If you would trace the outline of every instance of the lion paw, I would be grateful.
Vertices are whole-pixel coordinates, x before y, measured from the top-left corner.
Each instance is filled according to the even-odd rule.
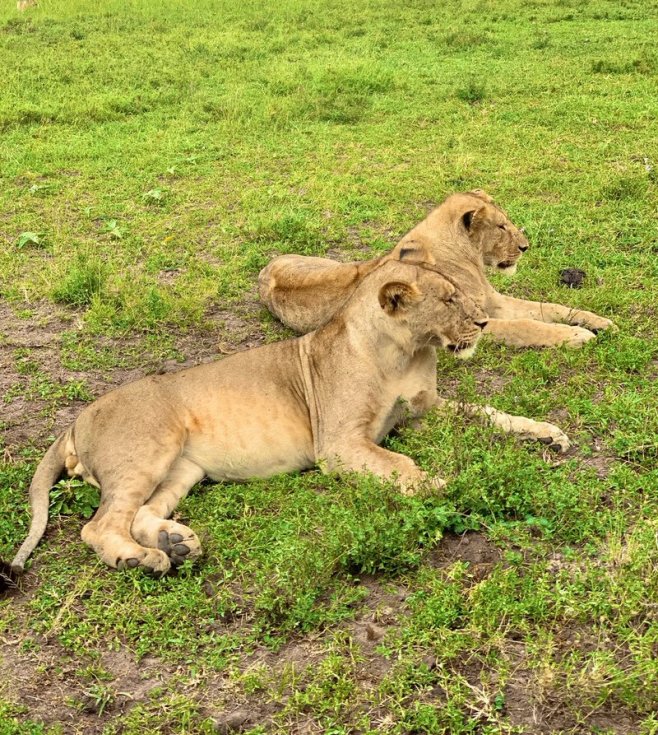
[[[425,472],[420,472],[417,476],[408,479],[400,483],[400,490],[403,495],[408,496],[414,496],[423,488],[427,488],[433,491],[441,490],[447,485],[446,481],[438,477],[434,477]]]
[[[158,549],[166,555],[174,566],[179,566],[187,559],[196,559],[201,555],[202,551],[200,542],[196,534],[189,527],[171,520],[166,520],[156,514],[147,506],[142,506],[136,515],[132,525],[131,532],[134,539],[143,546]]]
[[[169,557],[163,552],[154,548],[145,548],[134,556],[120,556],[116,561],[115,565],[117,569],[131,569],[140,567],[151,573],[159,576],[164,574],[169,571],[171,564]]]
[[[168,556],[173,566],[180,566],[184,561],[188,559],[192,560],[197,558],[201,555],[202,551],[200,542],[196,534],[190,529],[184,525],[169,521],[168,528],[161,529],[158,533],[158,548]]]
[[[609,329],[612,331],[617,331],[616,325],[609,319],[602,317],[590,312],[586,312],[579,314],[574,324],[586,329],[596,334],[597,333]]]
[[[534,439],[546,445],[551,449],[563,453],[567,451],[571,445],[570,441],[566,434],[558,427],[548,422],[535,422],[534,432],[535,434]]]
[[[562,343],[567,347],[576,348],[582,347],[582,346],[596,337],[595,333],[581,327],[571,327],[568,335]]]

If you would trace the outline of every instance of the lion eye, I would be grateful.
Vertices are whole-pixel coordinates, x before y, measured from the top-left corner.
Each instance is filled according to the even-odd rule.
[[[498,227],[499,229],[506,230],[506,226],[503,224],[499,224]]]

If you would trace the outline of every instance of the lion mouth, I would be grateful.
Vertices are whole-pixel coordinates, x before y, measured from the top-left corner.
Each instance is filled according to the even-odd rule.
[[[479,333],[471,338],[463,339],[457,342],[451,342],[444,345],[445,350],[452,354],[456,359],[463,360],[468,360],[475,352],[480,337]]]
[[[497,266],[500,269],[506,269],[510,268],[515,265],[515,261],[503,261],[505,262],[498,263]]]
[[[446,349],[456,355],[461,352],[466,351],[470,349],[474,346],[474,343],[470,342],[469,343],[449,344],[446,347]]]

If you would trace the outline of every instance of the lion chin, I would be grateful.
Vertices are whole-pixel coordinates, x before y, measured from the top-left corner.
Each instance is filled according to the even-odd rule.
[[[476,343],[468,347],[459,350],[454,354],[457,359],[465,361],[470,359],[474,354],[476,350],[477,343]]]
[[[517,263],[509,265],[502,263],[504,264],[499,264],[497,270],[504,275],[508,277],[514,276],[517,272]]]
[[[444,348],[455,358],[464,361],[469,360],[475,353],[479,339],[479,338],[467,346],[448,345]]]

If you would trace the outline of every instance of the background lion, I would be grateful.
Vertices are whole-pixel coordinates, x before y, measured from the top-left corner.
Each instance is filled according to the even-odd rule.
[[[487,313],[489,320],[485,331],[498,341],[517,347],[543,347],[561,345],[578,347],[595,337],[595,332],[611,327],[613,322],[593,313],[557,304],[522,300],[502,295],[488,282],[484,266],[511,274],[515,272],[518,260],[528,248],[528,240],[484,191],[477,190],[450,196],[404,237],[389,254],[367,261],[341,264],[332,260],[291,254],[275,258],[259,273],[259,293],[262,300],[276,317],[297,332],[304,333],[325,323],[367,274],[388,260],[400,260],[403,255],[412,253],[415,260],[437,268],[452,279]]]

